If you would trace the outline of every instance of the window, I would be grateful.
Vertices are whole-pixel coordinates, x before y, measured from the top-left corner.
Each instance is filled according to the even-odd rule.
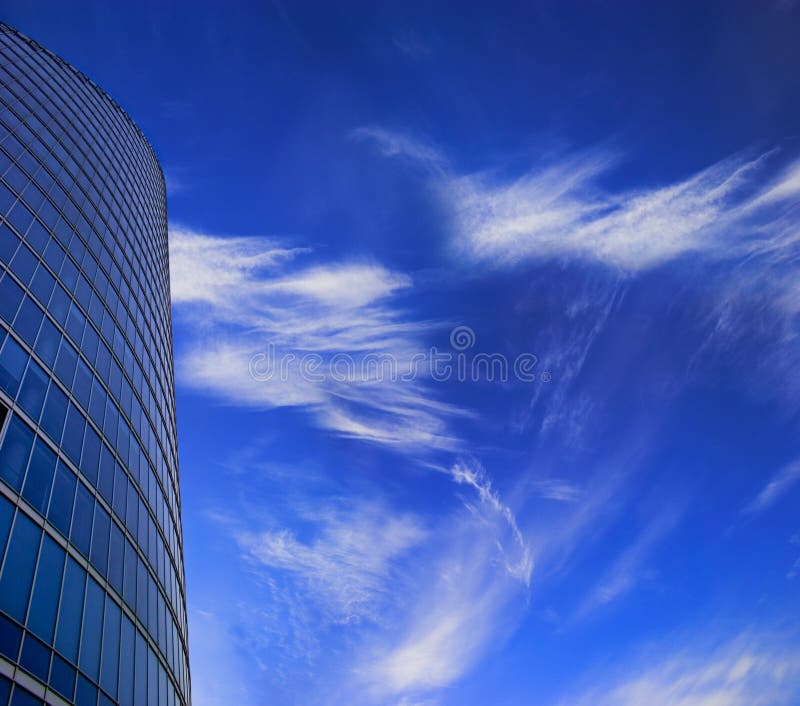
[[[44,315],[42,311],[29,296],[25,296],[14,322],[14,329],[23,339],[28,345],[32,347],[34,343],[42,320]]]
[[[5,437],[0,448],[0,477],[8,483],[17,493],[21,486],[34,438],[33,431],[16,415],[10,419]]]
[[[25,375],[18,398],[18,402],[22,407],[34,420],[38,422],[44,402],[49,382],[49,377],[45,372],[34,360],[30,360]]]
[[[0,281],[0,314],[6,321],[11,322],[14,318],[20,303],[23,297],[23,291],[10,276],[6,275]]]
[[[60,441],[62,434],[68,403],[66,396],[56,384],[51,384],[48,393],[40,423],[41,428],[56,442]]]
[[[47,509],[55,469],[56,459],[55,455],[39,437],[35,441],[22,492],[23,497],[43,516]]]
[[[11,336],[8,336],[0,352],[0,385],[12,398],[16,397],[17,391],[19,387],[28,357],[27,353],[23,349]]]
[[[102,688],[112,695],[116,697],[118,678],[120,629],[120,609],[114,601],[107,596],[105,606],[105,615],[103,635],[102,660],[102,666],[100,678],[100,684]]]
[[[98,680],[102,627],[105,595],[101,587],[93,579],[89,578],[87,588],[85,605],[83,618],[79,665],[81,670],[94,680]]]
[[[52,641],[53,637],[65,556],[64,550],[55,543],[52,539],[45,535],[42,544],[38,567],[31,603],[27,626],[33,632],[48,643]]]
[[[51,652],[47,646],[30,634],[26,634],[24,640],[20,660],[21,666],[40,680],[46,682],[48,677]]]
[[[76,670],[57,654],[54,654],[52,664],[50,678],[50,686],[57,692],[71,702],[75,684]]]
[[[72,525],[70,535],[70,540],[85,556],[89,557],[93,512],[95,500],[91,493],[82,483],[78,483]]]
[[[56,649],[72,662],[77,662],[80,626],[82,622],[86,573],[73,558],[67,556],[67,559],[55,645]]]
[[[110,516],[100,503],[95,503],[94,518],[90,559],[92,563],[101,574],[106,575],[108,567],[108,553],[110,526]]]
[[[60,461],[57,466],[52,495],[47,517],[50,522],[65,536],[69,535],[77,477]]]
[[[0,608],[10,616],[20,622],[24,622],[41,533],[41,529],[37,526],[21,512],[17,512],[9,543],[0,581]]]
[[[85,418],[74,404],[70,403],[62,441],[62,448],[69,458],[75,465],[79,465],[85,424]]]
[[[48,318],[44,318],[35,346],[35,351],[46,364],[52,368],[56,355],[61,337],[60,333]]]

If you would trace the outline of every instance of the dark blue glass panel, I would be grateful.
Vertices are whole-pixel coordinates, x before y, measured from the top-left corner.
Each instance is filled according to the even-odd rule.
[[[4,706],[7,704],[11,691],[12,684],[10,680],[0,674],[0,704]]]
[[[36,438],[24,483],[22,491],[23,496],[39,513],[44,515],[47,509],[50,497],[50,492],[54,476],[56,461],[56,456],[41,439]]]
[[[17,686],[14,690],[10,705],[11,706],[43,706],[45,702]]]
[[[23,296],[23,291],[15,281],[7,274],[0,281],[0,316],[10,323],[13,319],[22,300]]]
[[[61,440],[68,403],[66,396],[55,384],[51,384],[48,393],[40,423],[41,428],[57,443]]]
[[[22,635],[22,629],[0,613],[0,653],[14,662],[16,662],[18,656]]]
[[[147,704],[147,645],[141,632],[137,631],[136,636],[135,661],[135,665],[134,704]]]
[[[102,628],[104,609],[104,593],[101,588],[93,579],[89,578],[87,587],[80,646],[79,668],[92,679],[97,681],[99,674],[99,668]]]
[[[70,534],[70,540],[74,546],[80,550],[85,556],[89,557],[93,513],[95,500],[91,493],[82,483],[78,483],[71,529]]]
[[[101,443],[100,438],[91,426],[86,426],[80,469],[90,482],[95,485],[97,484],[97,476],[101,450]]]
[[[68,659],[73,662],[77,662],[80,627],[82,621],[86,572],[73,558],[67,558],[61,601],[61,608],[59,613],[55,645],[56,649]]]
[[[95,506],[93,530],[92,535],[92,542],[90,558],[92,563],[95,567],[102,575],[106,575],[108,564],[108,550],[110,527],[110,516],[98,501]]]
[[[6,543],[10,530],[14,512],[14,506],[4,497],[0,495],[0,559],[4,555]]]
[[[108,578],[111,584],[118,593],[122,594],[123,572],[123,565],[125,545],[124,537],[122,532],[116,524],[112,521],[109,547],[108,564]]]
[[[65,536],[69,535],[77,478],[63,463],[58,462],[48,513],[48,520]]]
[[[123,615],[122,619],[120,649],[120,658],[118,700],[121,706],[133,706],[134,653],[135,649],[135,637],[136,633],[134,625],[127,617]]]
[[[115,473],[114,459],[110,450],[106,444],[103,444],[101,453],[100,464],[100,469],[98,483],[98,489],[105,500],[110,504],[113,500],[113,493]]]
[[[0,447],[0,477],[14,489],[17,493],[21,486],[31,449],[34,436],[32,430],[15,414],[10,421],[4,438]]]
[[[0,387],[8,393],[12,398],[16,397],[25,367],[29,356],[19,344],[10,336],[8,336],[0,353]]]
[[[64,428],[64,433],[61,444],[62,450],[66,453],[68,457],[75,465],[79,465],[85,426],[85,419],[78,409],[74,404],[70,403]]]
[[[42,310],[36,305],[32,299],[26,296],[23,301],[21,306],[14,321],[14,329],[23,339],[29,346],[33,347],[43,316]]]
[[[75,702],[76,706],[96,706],[97,698],[97,688],[88,681],[83,675],[79,674],[78,679],[76,693],[76,698]]]
[[[101,667],[100,684],[101,688],[116,698],[117,690],[119,658],[120,624],[120,610],[114,601],[107,598],[105,608],[105,616],[103,632],[102,663]]]
[[[49,682],[51,687],[69,701],[71,701],[73,696],[75,683],[76,671],[71,665],[56,654],[53,657]]]
[[[22,513],[17,512],[9,541],[2,573],[0,577],[0,609],[19,622],[24,622],[38,550],[39,542],[42,533],[40,528]]]
[[[57,283],[52,295],[48,311],[55,320],[62,325],[65,323],[70,304],[70,299],[68,295],[61,285]]]
[[[46,364],[52,368],[61,338],[61,334],[51,321],[46,317],[42,323],[36,343],[35,347],[35,351]]]
[[[46,682],[48,678],[50,662],[51,650],[43,643],[28,633],[24,639],[20,659],[21,666],[41,681]]]
[[[30,416],[34,420],[38,423],[44,402],[49,382],[49,377],[41,367],[32,359],[28,365],[21,387],[18,399],[18,403]]]
[[[27,626],[33,632],[48,643],[52,642],[61,584],[65,553],[52,539],[45,535],[42,543],[39,561],[29,613]]]
[[[71,389],[77,363],[77,353],[74,347],[65,339],[63,339],[60,346],[57,356],[55,368],[55,372],[67,389]]]

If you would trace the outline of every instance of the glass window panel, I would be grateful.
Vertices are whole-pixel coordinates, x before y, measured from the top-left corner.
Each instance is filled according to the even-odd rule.
[[[141,632],[137,630],[136,635],[135,660],[135,669],[134,704],[147,704],[147,645]]]
[[[30,634],[26,634],[23,643],[20,659],[21,666],[41,681],[46,682],[48,677],[51,652],[49,648]]]
[[[82,483],[78,483],[75,502],[75,506],[70,535],[70,540],[84,555],[88,557],[89,553],[94,505],[95,501],[91,493]]]
[[[10,620],[0,613],[0,654],[4,655],[14,662],[17,662],[22,635],[22,630]]]
[[[135,610],[136,604],[137,566],[137,553],[133,546],[129,541],[125,540],[124,557],[123,597],[131,608]]]
[[[10,228],[4,222],[0,227],[0,261],[6,263],[10,262],[18,246],[20,241]],[[7,192],[6,188],[0,184],[0,195]],[[4,212],[0,203],[0,214]]]
[[[62,437],[63,427],[68,405],[67,397],[60,389],[57,385],[51,383],[48,393],[40,423],[40,425],[51,438],[58,443]]]
[[[95,706],[97,699],[97,688],[82,675],[78,673],[78,678],[76,692],[76,706]]]
[[[30,360],[23,380],[18,399],[18,402],[22,407],[34,420],[38,422],[44,402],[49,382],[49,377],[41,367],[34,360]]]
[[[35,273],[30,286],[30,289],[41,304],[46,307],[50,299],[56,281],[46,268],[40,264]]]
[[[24,483],[22,491],[23,496],[40,514],[44,515],[47,509],[56,465],[56,456],[40,438],[36,438]]]
[[[11,262],[11,269],[17,276],[21,283],[26,286],[30,280],[37,264],[37,260],[27,247],[21,246],[17,250]],[[15,225],[12,218],[8,219]],[[15,211],[20,211],[18,207]]]
[[[133,684],[134,674],[135,641],[136,633],[134,625],[124,614],[122,618],[120,653],[119,685],[118,698],[121,706],[133,706],[134,702]]]
[[[91,386],[93,375],[90,369],[83,360],[79,357],[72,392],[75,397],[84,408],[88,410],[91,391]]]
[[[10,276],[6,275],[0,281],[0,314],[7,322],[12,322],[23,297],[23,291],[15,281]]]
[[[100,461],[100,470],[98,482],[98,489],[105,500],[110,504],[113,499],[113,492],[115,472],[115,462],[111,451],[107,445],[103,444]]]
[[[16,397],[25,367],[29,356],[19,344],[10,336],[8,336],[0,353],[0,385],[12,398]]]
[[[71,522],[77,478],[63,463],[58,462],[52,494],[48,511],[48,519],[64,536],[68,536]]]
[[[93,579],[89,578],[87,587],[80,646],[80,657],[79,668],[94,680],[98,680],[103,616],[104,610],[104,593],[101,587]]]
[[[74,347],[65,339],[63,339],[60,346],[56,361],[55,370],[56,373],[67,389],[71,389],[77,363],[77,353]]]
[[[68,315],[66,325],[65,327],[71,339],[78,345],[80,345],[83,335],[84,328],[86,323],[85,317],[76,304],[73,302]]]
[[[52,294],[50,304],[47,311],[62,325],[65,323],[70,304],[70,298],[61,285],[57,284]]]
[[[69,701],[72,701],[75,684],[76,670],[56,653],[53,658],[49,683],[51,687]]]
[[[79,465],[80,458],[85,425],[85,418],[74,404],[70,403],[64,430],[61,446],[63,450],[74,464]]]
[[[86,572],[73,558],[67,557],[63,588],[55,644],[56,649],[72,662],[77,662],[80,630],[82,620],[84,601],[84,592],[86,580]]]
[[[55,543],[52,539],[45,535],[42,543],[39,561],[29,613],[27,626],[33,632],[48,643],[52,642],[58,605],[65,554],[64,550]]]
[[[106,575],[108,566],[108,551],[110,527],[110,516],[99,502],[95,506],[90,560],[101,574]]]
[[[116,523],[112,522],[111,527],[108,562],[109,562],[108,573],[108,578],[111,584],[118,593],[122,594],[123,572],[123,565],[125,545],[124,535]]]
[[[51,321],[46,317],[42,323],[34,350],[45,363],[47,365],[52,368],[54,362],[61,338],[61,334]]]
[[[17,686],[14,691],[10,706],[43,706],[44,702],[43,701]]]
[[[93,428],[87,424],[86,427],[80,467],[81,472],[89,479],[91,483],[96,485],[97,481],[98,465],[100,461],[101,449],[101,443],[100,438]]]
[[[0,447],[0,477],[14,489],[17,493],[21,486],[33,442],[34,435],[32,431],[18,416],[14,415],[8,424],[6,434]]]
[[[100,679],[100,684],[103,689],[116,698],[117,691],[119,658],[120,626],[120,609],[112,599],[106,598],[105,615],[103,634],[102,665]]]
[[[23,514],[18,511],[13,526],[0,581],[0,608],[19,622],[24,622],[41,533],[41,529]]]
[[[128,480],[126,475],[120,464],[115,463],[115,476],[114,487],[113,508],[116,515],[124,522],[126,513],[126,503],[128,491]]]
[[[43,316],[43,312],[34,302],[30,297],[26,296],[23,301],[21,306],[14,321],[14,329],[23,339],[29,346],[33,347]]]
[[[10,530],[15,507],[4,497],[0,495],[0,558],[1,560],[5,552],[6,541],[7,541]]]

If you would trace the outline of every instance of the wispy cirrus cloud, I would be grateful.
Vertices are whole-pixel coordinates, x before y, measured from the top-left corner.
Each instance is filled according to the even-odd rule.
[[[516,178],[504,178],[495,170],[464,173],[455,168],[437,149],[408,135],[373,126],[358,129],[355,134],[372,140],[384,156],[406,158],[433,172],[433,188],[452,217],[454,251],[461,257],[490,266],[512,266],[526,261],[568,257],[597,262],[628,272],[641,271],[696,251],[726,257],[778,249],[797,241],[796,229],[787,230],[787,215],[795,210],[800,188],[800,160],[791,163],[775,175],[772,163],[773,151],[755,156],[735,155],[676,182],[637,189],[609,189],[603,182],[622,159],[607,149],[591,149],[544,162]]]
[[[421,349],[420,338],[433,324],[412,319],[403,311],[402,297],[412,286],[411,278],[370,261],[304,265],[297,261],[309,252],[304,248],[288,247],[270,238],[215,237],[174,226],[171,231],[171,270],[173,301],[178,319],[187,322],[190,332],[176,358],[180,380],[232,403],[258,408],[287,406],[304,407],[319,426],[344,436],[406,448],[451,449],[458,443],[448,428],[447,419],[463,411],[436,400],[420,379],[398,385],[357,369],[355,376],[330,375],[335,354],[347,354],[356,357],[371,353],[389,354],[399,376],[411,369],[411,360]],[[269,350],[272,367],[266,376],[252,375],[253,357]],[[316,356],[314,375],[305,374],[298,361],[310,354]],[[424,378],[425,368],[416,368]]]
[[[307,600],[319,607],[328,621],[339,623],[379,618],[379,607],[389,597],[394,563],[409,551],[427,539],[429,533],[419,518],[412,515],[394,513],[386,505],[373,501],[336,502],[315,504],[312,514],[299,518],[306,524],[311,537],[302,540],[291,529],[235,530],[235,538],[246,560],[259,569],[289,573],[301,586]]]
[[[796,459],[779,469],[751,502],[743,510],[744,515],[757,515],[769,508],[800,481],[800,459]]]
[[[677,641],[690,646],[670,648],[669,643],[660,650],[653,650],[633,662],[632,668],[611,677],[599,676],[600,685],[587,688],[583,693],[560,702],[561,706],[678,706],[788,706],[794,703],[800,683],[800,660],[795,651],[796,635],[746,630],[737,635],[720,637],[712,644],[707,634]]]

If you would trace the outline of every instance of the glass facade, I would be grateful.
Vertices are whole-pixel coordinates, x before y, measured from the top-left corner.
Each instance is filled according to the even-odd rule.
[[[0,23],[0,705],[75,703],[81,706],[176,706],[190,702],[175,416],[164,176],[150,145],[128,116],[97,86],[58,57]]]

